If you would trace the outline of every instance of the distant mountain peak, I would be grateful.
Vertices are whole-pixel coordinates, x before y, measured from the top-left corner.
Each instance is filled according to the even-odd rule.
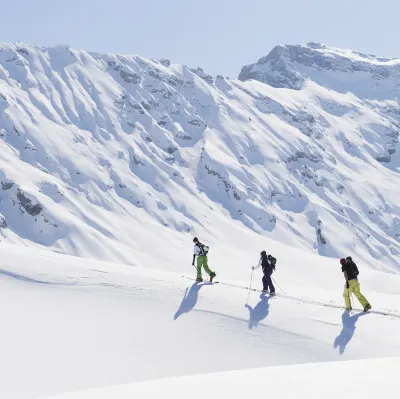
[[[354,77],[356,82],[361,77],[365,80],[369,79],[375,82],[392,78],[400,80],[400,58],[386,58],[360,52],[332,47],[319,43],[311,42],[303,45],[279,45],[273,48],[268,55],[259,59],[257,63],[244,66],[239,75],[239,80],[257,80],[277,88],[288,88],[298,90],[304,87],[307,80],[314,80],[320,85],[334,89],[332,79],[326,81],[320,76],[324,73],[351,74],[357,73],[365,75]],[[343,78],[343,76],[330,76],[334,81]],[[391,88],[397,91],[398,84]],[[374,87],[380,89],[379,84]]]

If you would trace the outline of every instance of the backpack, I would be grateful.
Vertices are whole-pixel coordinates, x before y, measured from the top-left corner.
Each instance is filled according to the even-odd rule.
[[[262,266],[263,270],[270,267],[273,271],[275,270],[276,262],[277,262],[276,258],[275,258],[270,255],[269,255],[262,258]]]
[[[200,251],[199,255],[202,256],[207,256],[207,255],[209,251],[209,247],[199,242],[197,244],[198,248],[199,246]]]
[[[276,266],[277,259],[274,257],[270,255],[268,255],[268,259],[270,262],[272,269],[275,270]]]
[[[355,262],[353,261],[351,257],[347,257],[346,260],[347,263],[351,266],[352,270],[354,276],[358,276],[359,275],[359,271],[357,266]]]

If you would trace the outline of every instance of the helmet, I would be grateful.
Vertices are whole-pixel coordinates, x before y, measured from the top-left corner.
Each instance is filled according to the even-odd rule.
[[[193,242],[198,242],[199,241],[197,237],[194,237],[193,240]]]
[[[260,255],[262,256],[266,256],[267,255],[265,250],[263,250]]]
[[[346,261],[343,257],[341,260],[340,258],[340,264],[343,265],[347,262]]]
[[[346,259],[347,262],[352,262],[352,260],[351,256],[348,256]]]

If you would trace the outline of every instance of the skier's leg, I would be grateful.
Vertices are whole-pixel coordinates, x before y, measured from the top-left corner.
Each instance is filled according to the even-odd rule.
[[[268,289],[268,283],[266,275],[264,274],[262,279],[263,285],[263,291],[267,291]]]
[[[354,293],[354,294],[362,306],[364,309],[365,307],[365,306],[369,304],[368,300],[366,299],[360,291],[360,285],[358,281],[354,279],[349,282],[351,286],[351,288]]]
[[[205,257],[201,256],[198,256],[197,259],[197,279],[201,279],[202,277],[202,272],[203,258]]]
[[[268,272],[267,277],[267,282],[269,287],[270,293],[275,293],[275,288],[272,281],[272,272]]]
[[[350,288],[348,289],[345,284],[343,296],[344,297],[345,307],[348,310],[352,309],[351,308],[350,296],[351,294]]]
[[[205,272],[209,275],[211,275],[212,271],[209,269],[208,264],[208,257],[206,256],[204,256],[203,265]]]

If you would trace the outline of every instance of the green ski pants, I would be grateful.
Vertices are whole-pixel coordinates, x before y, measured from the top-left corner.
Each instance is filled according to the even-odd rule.
[[[204,267],[205,272],[209,275],[212,273],[208,266],[208,260],[207,256],[198,256],[197,259],[197,278],[202,278],[202,267]]]
[[[349,285],[348,289],[345,284],[345,287],[343,297],[344,297],[345,305],[346,309],[351,309],[351,304],[350,297],[352,293],[354,294],[362,306],[363,308],[368,304],[368,300],[364,297],[360,291],[360,285],[357,279],[353,279],[348,281]]]

